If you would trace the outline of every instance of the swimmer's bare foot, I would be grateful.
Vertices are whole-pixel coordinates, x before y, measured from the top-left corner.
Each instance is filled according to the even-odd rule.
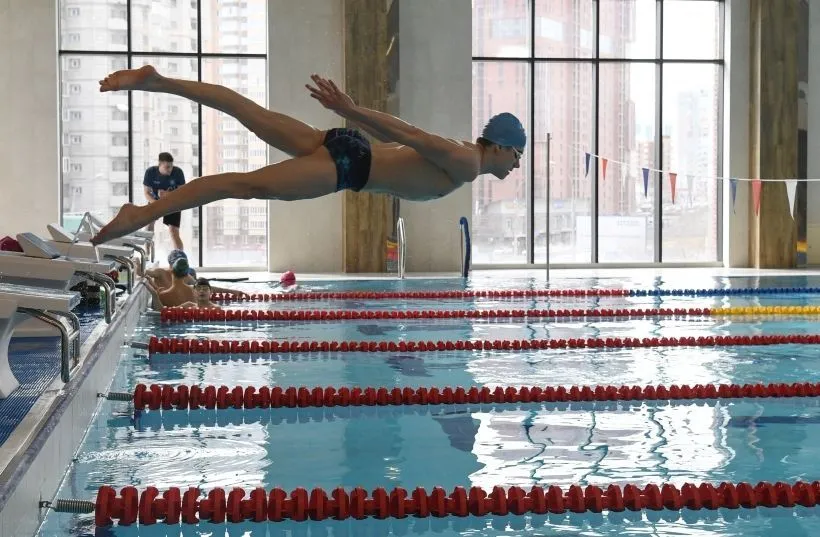
[[[136,69],[119,70],[110,74],[104,79],[99,81],[100,85],[100,92],[123,90],[148,90],[155,89],[157,83],[161,77],[153,66],[146,65]]]
[[[89,240],[92,244],[97,245],[125,236],[141,228],[146,224],[140,216],[141,208],[131,203],[126,203],[120,210],[117,215],[94,236]]]

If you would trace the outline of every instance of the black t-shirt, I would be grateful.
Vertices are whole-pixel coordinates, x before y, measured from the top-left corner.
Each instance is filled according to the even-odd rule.
[[[171,191],[184,184],[185,180],[184,173],[179,167],[173,166],[170,175],[162,175],[159,171],[159,166],[151,166],[146,170],[144,178],[143,184],[152,190],[154,198],[158,199],[158,191],[163,190]]]

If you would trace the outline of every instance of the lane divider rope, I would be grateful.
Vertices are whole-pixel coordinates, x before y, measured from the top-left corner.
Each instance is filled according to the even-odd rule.
[[[708,308],[660,308],[638,309],[533,309],[505,310],[495,309],[473,310],[254,310],[165,307],[160,312],[161,321],[167,323],[181,323],[211,321],[322,321],[376,319],[456,319],[537,318],[599,318],[622,317],[635,318],[665,316],[679,317],[690,316],[711,316],[713,311]]]
[[[181,323],[219,321],[326,321],[349,320],[466,319],[490,319],[513,318],[536,319],[581,318],[589,319],[614,318],[699,317],[774,315],[820,315],[820,306],[755,306],[750,307],[698,308],[629,308],[611,309],[607,308],[591,309],[525,309],[509,310],[503,309],[459,310],[267,310],[165,307],[160,312],[160,321],[166,323]]]
[[[820,335],[786,334],[782,335],[707,336],[635,338],[621,338],[617,337],[593,338],[497,340],[417,341],[308,341],[234,340],[171,338],[151,336],[148,343],[149,356],[160,354],[218,354],[325,352],[439,352],[459,350],[487,350],[522,351],[543,349],[590,348],[636,348],[669,347],[760,346],[791,344],[814,345],[820,343]]]
[[[366,406],[390,406],[569,402],[667,400],[812,397],[820,397],[820,383],[772,383],[768,384],[725,384],[685,385],[609,386],[533,387],[460,387],[364,387],[275,387],[195,385],[138,384],[132,393],[113,393],[106,395],[107,399],[133,402],[135,410],[224,409],[288,408]]]
[[[213,293],[211,298],[213,302],[222,301],[241,302],[246,301],[259,302],[282,301],[323,300],[406,299],[507,298],[568,297],[638,297],[685,296],[704,297],[738,295],[791,294],[797,293],[808,294],[820,294],[820,288],[741,288],[719,289],[535,289],[513,290],[448,290],[426,291],[324,291],[273,293],[254,293],[239,297],[230,294]]]
[[[686,483],[679,488],[671,483],[621,486],[613,484],[607,487],[571,485],[565,490],[558,486],[534,486],[528,491],[516,485],[507,489],[497,485],[489,492],[480,487],[457,487],[449,494],[441,487],[433,487],[429,493],[423,486],[410,490],[398,486],[389,491],[379,487],[370,493],[359,486],[350,490],[339,487],[332,490],[297,488],[289,492],[280,488],[266,489],[259,487],[248,491],[238,487],[228,491],[220,487],[211,489],[205,497],[198,488],[190,487],[186,490],[171,486],[162,493],[154,486],[140,492],[133,486],[122,487],[119,496],[114,488],[106,485],[99,487],[95,501],[58,500],[54,510],[94,513],[96,527],[112,526],[115,520],[121,526],[140,524],[197,524],[202,521],[217,523],[300,521],[334,519],[339,520],[373,518],[481,517],[574,512],[575,513],[613,511],[710,510],[767,507],[814,507],[820,499],[820,482],[760,482],[754,486],[746,482],[733,483],[723,482],[716,487],[710,483]]]

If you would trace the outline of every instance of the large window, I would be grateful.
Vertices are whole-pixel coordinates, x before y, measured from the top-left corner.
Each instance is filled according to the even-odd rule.
[[[722,165],[723,1],[713,0],[473,0],[473,134],[477,137],[490,116],[508,110],[522,119],[530,140],[519,169],[502,181],[486,175],[473,184],[473,261],[482,265],[545,264],[548,244],[550,264],[625,263],[711,263],[720,261],[721,192],[718,179]]]
[[[267,0],[60,0],[61,99],[63,223],[72,231],[87,210],[107,222],[125,202],[146,203],[142,182],[146,168],[157,164],[159,152],[170,152],[188,182],[203,175],[256,169],[267,164],[266,146],[235,120],[217,111],[173,95],[149,92],[99,92],[99,81],[112,71],[151,64],[164,76],[221,84],[265,106],[267,93]],[[189,258],[200,266],[223,267],[233,266],[262,267],[267,265],[267,203],[262,200],[226,200],[182,212],[181,237]],[[155,225],[159,259],[173,246],[166,228],[159,220]]]

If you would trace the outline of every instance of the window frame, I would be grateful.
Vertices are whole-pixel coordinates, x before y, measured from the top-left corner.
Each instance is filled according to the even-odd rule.
[[[663,53],[664,31],[664,3],[668,0],[654,0],[656,12],[655,45],[655,58],[638,58],[601,56],[601,0],[591,0],[593,13],[593,52],[591,56],[563,57],[539,56],[536,52],[537,23],[536,0],[526,0],[530,20],[528,52],[527,56],[481,56],[472,54],[472,63],[526,63],[529,70],[529,114],[528,139],[534,140],[533,130],[536,123],[536,86],[535,65],[541,63],[588,64],[592,65],[593,87],[593,145],[591,153],[598,155],[600,148],[600,65],[605,64],[650,64],[656,66],[655,87],[655,104],[654,167],[662,170],[663,146],[663,122],[664,118],[663,79],[664,66],[685,64],[714,66],[718,69],[716,129],[717,133],[717,153],[716,164],[719,175],[724,168],[724,125],[726,64],[724,46],[726,27],[726,0],[689,0],[715,4],[718,10],[718,47],[717,58],[665,58]],[[547,236],[546,263],[535,261],[536,228],[534,195],[536,181],[534,151],[534,144],[527,144],[528,180],[526,187],[527,251],[525,263],[474,263],[474,268],[502,269],[551,267],[566,268],[595,266],[616,267],[646,267],[667,265],[684,266],[722,266],[724,237],[723,220],[723,189],[716,185],[716,261],[664,263],[663,258],[663,192],[660,174],[653,174],[655,183],[654,218],[654,260],[650,262],[600,262],[598,253],[599,231],[599,187],[601,179],[600,166],[590,166],[592,208],[591,215],[591,258],[588,262],[552,264],[550,260],[549,233],[550,203],[546,203]]]
[[[61,84],[60,107],[62,111],[62,90],[70,93],[73,88],[69,86],[63,87],[63,58],[74,56],[88,56],[126,58],[126,69],[134,68],[133,62],[134,58],[178,58],[182,60],[196,59],[197,65],[197,80],[202,82],[202,63],[204,59],[253,60],[264,60],[266,72],[269,66],[267,51],[262,53],[221,53],[203,52],[203,17],[201,0],[196,0],[196,50],[191,52],[156,51],[136,49],[132,37],[134,26],[132,19],[132,0],[126,0],[124,6],[126,17],[126,50],[100,49],[79,49],[63,48],[62,37],[58,37],[60,44],[58,51],[61,66],[60,73]],[[128,106],[127,115],[127,158],[129,179],[128,184],[128,202],[133,203],[135,198],[134,179],[135,168],[134,157],[133,95],[129,90],[127,97]],[[204,222],[204,214],[203,205],[191,209],[197,211],[198,231],[194,234],[198,244],[198,267],[205,267]],[[192,103],[197,109],[197,143],[200,149],[203,141],[203,120],[202,105]],[[201,149],[196,152],[196,160],[193,167],[196,172],[203,169],[203,153]],[[219,270],[230,270],[238,268],[248,270],[254,268],[245,266],[239,267],[224,266],[220,265]],[[65,184],[64,176],[68,173],[61,170],[60,183],[62,190]],[[106,6],[110,14],[112,8],[123,7],[118,4]],[[60,222],[64,219],[61,195]],[[60,27],[62,16],[58,22],[58,36],[62,35]],[[267,97],[268,85],[266,80],[265,91]],[[66,0],[59,0],[62,8]],[[83,90],[78,83],[78,93]],[[266,242],[270,240],[265,232]],[[63,133],[63,124],[59,126]],[[266,4],[266,10],[271,9]],[[135,194],[141,195],[141,191]]]

